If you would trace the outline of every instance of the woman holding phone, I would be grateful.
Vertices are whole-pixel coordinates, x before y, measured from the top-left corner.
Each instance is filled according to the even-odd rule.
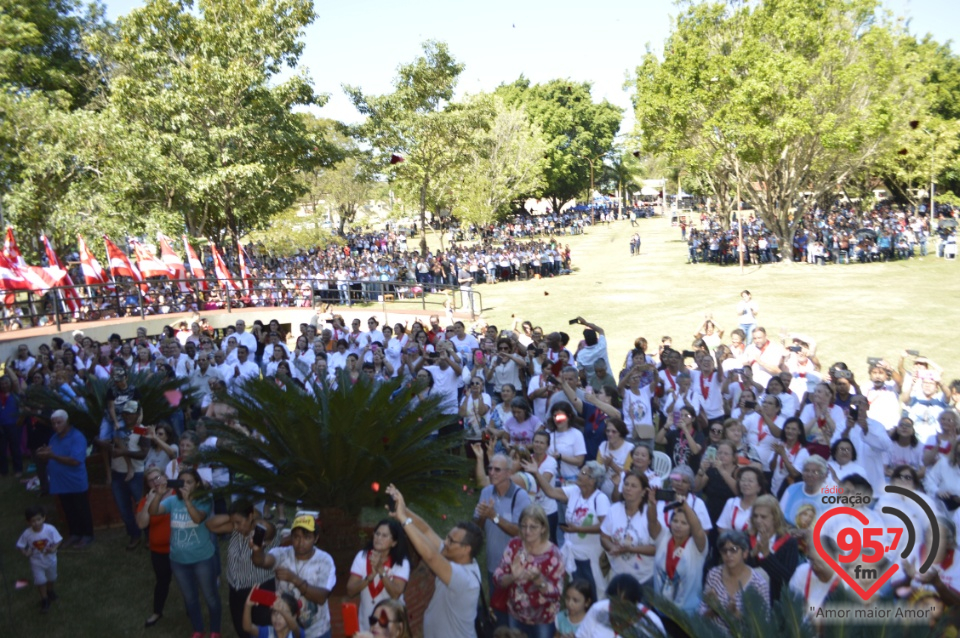
[[[154,500],[159,501],[168,496],[173,495],[173,491],[167,486],[167,478],[159,467],[151,467],[144,471],[144,481],[148,491],[141,500],[136,513],[136,521],[140,529],[149,529],[148,539],[152,565],[155,576],[155,582],[153,598],[153,613],[145,622],[145,628],[153,627],[162,617],[172,578],[172,572],[170,562],[170,548],[171,530],[169,514],[150,516],[149,507]]]
[[[195,500],[194,496],[202,481],[195,469],[183,469],[178,473],[182,485],[176,490],[176,494],[165,497],[162,501],[158,498],[151,499],[148,509],[150,516],[169,514],[171,523],[170,557],[172,572],[179,585],[194,633],[192,638],[201,638],[204,634],[203,617],[201,612],[200,595],[205,599],[209,612],[212,635],[221,633],[221,606],[217,584],[219,568],[215,544],[209,531],[203,523],[213,510],[213,499],[206,495]]]
[[[242,498],[231,503],[227,514],[214,515],[205,522],[207,527],[214,535],[229,534],[227,557],[227,580],[229,587],[229,595],[228,602],[231,618],[238,635],[242,636],[244,603],[253,587],[270,590],[275,589],[274,574],[268,570],[257,568],[252,563],[251,540],[255,546],[264,547],[268,550],[278,545],[280,539],[273,524],[263,519],[250,501]],[[267,624],[270,616],[255,609],[254,618],[257,624]]]

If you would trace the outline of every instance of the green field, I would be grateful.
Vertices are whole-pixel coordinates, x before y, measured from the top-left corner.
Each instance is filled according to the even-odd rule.
[[[737,327],[735,312],[741,289],[749,289],[759,306],[759,322],[775,340],[781,331],[806,333],[818,342],[818,355],[825,366],[844,360],[860,380],[866,376],[866,357],[883,357],[894,363],[904,349],[917,349],[944,367],[946,380],[960,377],[960,345],[949,338],[960,317],[960,262],[929,257],[885,263],[816,266],[796,263],[746,267],[742,275],[738,266],[686,265],[687,251],[678,231],[662,218],[640,220],[636,230],[626,220],[588,230],[585,236],[559,238],[571,246],[575,273],[571,276],[523,282],[478,286],[485,307],[484,318],[502,328],[510,325],[512,313],[546,329],[569,332],[574,349],[582,329],[568,325],[568,320],[580,315],[605,329],[613,368],[618,371],[635,338],[643,335],[654,348],[664,334],[673,337],[675,348],[687,347],[708,312],[718,325],[728,331]],[[641,255],[631,258],[628,238],[638,230],[642,239]]]
[[[895,357],[904,349],[917,349],[944,366],[946,379],[960,378],[959,346],[948,337],[958,315],[952,306],[960,300],[960,263],[930,257],[895,263],[820,267],[803,264],[784,264],[747,268],[743,275],[736,266],[686,265],[686,249],[679,232],[662,219],[641,220],[642,254],[631,258],[627,241],[634,230],[626,221],[591,229],[586,236],[560,239],[572,246],[574,275],[535,281],[479,286],[485,308],[484,317],[502,328],[510,325],[512,313],[550,330],[571,330],[568,320],[579,315],[602,326],[607,332],[613,367],[617,370],[636,336],[644,336],[655,345],[663,335],[671,335],[679,348],[691,340],[707,312],[727,330],[735,327],[735,308],[741,289],[750,289],[760,308],[760,321],[775,337],[781,329],[804,332],[817,339],[823,364],[845,360],[861,380],[865,376],[867,356]],[[37,499],[12,478],[0,480],[0,575],[4,581],[0,597],[0,636],[16,638],[23,636],[187,636],[189,631],[178,590],[173,585],[163,621],[151,630],[143,630],[142,622],[150,613],[153,579],[146,550],[124,551],[126,540],[122,529],[98,532],[97,541],[85,552],[64,552],[60,558],[60,600],[45,617],[38,614],[38,597],[32,587],[14,591],[14,579],[30,579],[28,563],[13,547],[24,526],[22,508]],[[465,497],[462,509],[449,512],[443,528],[472,511],[476,495]],[[228,636],[232,633],[226,614],[224,627]]]

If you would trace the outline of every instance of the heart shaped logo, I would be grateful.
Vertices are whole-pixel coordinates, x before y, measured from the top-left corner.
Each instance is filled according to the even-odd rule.
[[[813,533],[814,546],[818,554],[834,571],[844,581],[865,601],[866,601],[898,571],[899,566],[896,562],[888,568],[874,583],[870,588],[866,590],[826,552],[821,543],[821,531],[825,523],[836,515],[851,515],[865,525],[870,523],[869,519],[862,513],[852,507],[837,507],[824,512],[819,518],[815,526]]]

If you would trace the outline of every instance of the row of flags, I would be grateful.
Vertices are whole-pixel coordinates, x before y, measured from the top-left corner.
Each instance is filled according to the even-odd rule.
[[[109,293],[114,293],[116,277],[129,277],[146,291],[146,278],[163,277],[176,281],[181,293],[192,292],[186,280],[195,277],[197,290],[209,291],[209,287],[201,261],[184,234],[183,243],[187,258],[187,265],[171,246],[173,240],[158,233],[160,257],[155,256],[137,240],[129,240],[136,264],[107,236],[103,235],[108,262],[108,270],[104,269],[89,249],[83,237],[78,234],[78,252],[85,285],[103,285]],[[4,302],[8,305],[13,304],[15,291],[28,291],[44,293],[59,286],[68,286],[59,290],[65,308],[71,312],[80,311],[80,299],[69,274],[45,235],[40,236],[49,264],[45,267],[27,265],[19,250],[12,227],[8,226],[0,259],[0,290],[6,291]],[[238,240],[240,282],[230,273],[221,254],[213,242],[208,242],[213,258],[215,275],[222,289],[227,291],[250,293],[252,279],[244,249]]]

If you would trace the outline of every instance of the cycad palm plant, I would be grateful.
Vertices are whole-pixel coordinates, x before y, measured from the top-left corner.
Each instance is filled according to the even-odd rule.
[[[101,423],[107,411],[106,395],[111,382],[90,376],[84,385],[74,388],[76,399],[69,399],[55,387],[31,386],[25,391],[24,402],[26,406],[41,410],[66,410],[70,423],[84,434],[90,441],[98,436]],[[170,419],[175,411],[185,408],[196,400],[196,391],[180,379],[141,372],[128,374],[128,383],[137,389],[140,395],[140,404],[148,424]],[[182,396],[177,406],[170,405],[167,394],[178,390]]]
[[[219,438],[217,449],[204,452],[203,461],[222,464],[234,471],[235,479],[230,492],[287,504],[307,509],[337,509],[355,518],[363,508],[384,505],[383,489],[391,482],[407,495],[427,496],[417,506],[428,511],[455,500],[457,479],[466,473],[466,460],[449,454],[451,439],[438,440],[430,435],[450,421],[451,416],[440,413],[438,397],[414,401],[415,389],[395,379],[376,384],[364,378],[353,384],[344,374],[335,388],[312,384],[312,394],[287,378],[250,379],[236,393],[221,399],[237,411],[237,419],[252,435],[223,423],[212,423],[207,428]]]
[[[775,602],[772,611],[758,591],[751,588],[743,592],[743,613],[735,615],[712,599],[707,599],[707,604],[726,627],[703,615],[685,613],[670,601],[648,590],[644,598],[647,603],[676,625],[670,638],[694,637],[699,638],[770,638],[774,636],[788,638],[923,638],[942,635],[948,621],[944,619],[937,628],[932,629],[925,622],[908,624],[895,617],[882,621],[865,622],[850,615],[844,620],[837,622],[824,622],[818,631],[804,616],[809,609],[802,598],[786,588],[782,591],[780,601]],[[612,626],[617,627],[618,634],[627,638],[648,638],[657,634],[639,620],[639,614],[631,604],[612,600],[610,618]],[[843,606],[855,608],[855,604]]]

